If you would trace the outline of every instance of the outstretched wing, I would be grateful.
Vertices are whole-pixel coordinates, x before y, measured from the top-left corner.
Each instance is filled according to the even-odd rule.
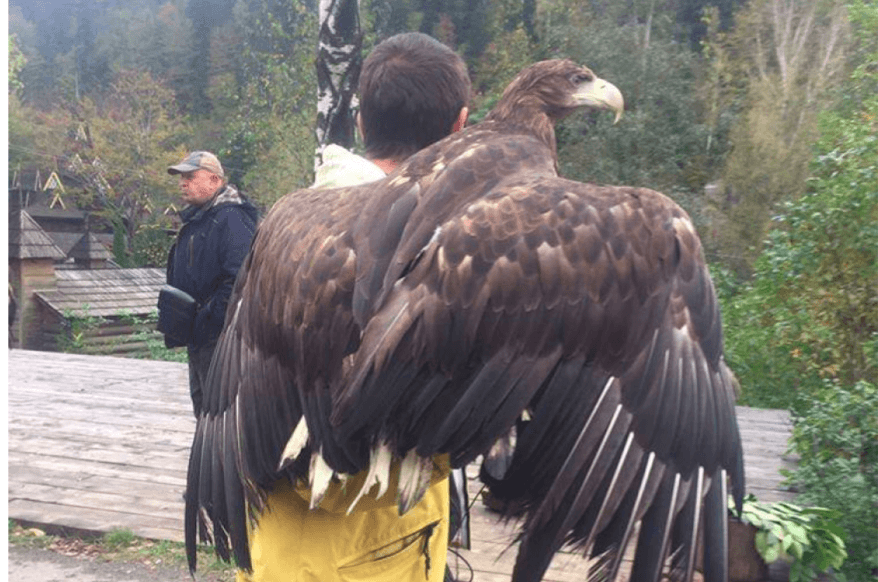
[[[297,191],[282,198],[260,224],[250,252],[238,276],[228,308],[225,328],[217,345],[190,454],[185,511],[187,550],[191,570],[195,569],[195,548],[198,535],[214,544],[220,556],[228,560],[232,551],[240,568],[250,569],[247,529],[248,511],[261,511],[267,490],[280,477],[326,480],[327,472],[354,474],[369,467],[372,453],[369,441],[345,441],[342,447],[332,426],[333,396],[348,382],[348,369],[360,346],[363,326],[372,316],[383,281],[398,276],[405,265],[400,256],[411,249],[412,225],[419,226],[415,236],[431,236],[424,222],[451,213],[458,198],[475,199],[493,186],[478,182],[469,169],[443,171],[457,157],[469,158],[471,145],[489,132],[475,130],[453,137],[416,155],[399,173],[372,184],[348,188]],[[530,150],[513,137],[501,150],[485,148],[474,159],[489,160],[506,173],[553,163],[550,153]],[[428,193],[441,190],[455,194],[445,199],[428,199]]]
[[[739,499],[743,491],[743,467],[733,405],[732,375],[723,362],[719,312],[699,242],[687,215],[669,199],[651,190],[584,185],[555,177],[551,152],[532,137],[504,135],[492,140],[490,129],[474,129],[419,153],[396,174],[372,185],[335,190],[303,191],[284,197],[264,220],[236,284],[193,443],[187,487],[186,532],[192,569],[197,527],[226,558],[231,548],[240,567],[250,568],[247,534],[248,505],[259,510],[266,490],[279,476],[328,480],[327,474],[378,470],[384,451],[403,459],[402,509],[417,502],[432,455],[449,453],[456,466],[470,462],[516,428],[515,452],[506,472],[488,479],[496,495],[528,507],[514,579],[539,580],[557,548],[572,542],[603,558],[599,567],[614,575],[626,544],[640,524],[633,580],[657,580],[670,554],[673,578],[690,578],[698,532],[704,530],[705,570],[710,580],[726,579],[725,539],[727,474]]]
[[[516,451],[506,474],[490,483],[497,497],[522,503],[528,508],[514,579],[539,580],[556,550],[570,541],[605,559],[600,564],[615,576],[625,545],[641,522],[633,580],[657,580],[667,556],[673,554],[673,577],[690,578],[698,530],[704,527],[707,570],[714,579],[725,579],[726,475],[730,475],[737,498],[743,494],[743,466],[734,408],[733,377],[723,362],[720,315],[698,238],[687,215],[669,199],[651,190],[586,185],[550,176],[498,171],[484,160],[491,148],[480,148],[467,166],[479,184],[493,184],[476,198],[460,197],[457,179],[433,185],[416,204],[422,210],[438,200],[455,200],[440,212],[409,211],[405,231],[393,249],[370,261],[365,244],[358,263],[354,313],[361,313],[363,328],[360,345],[335,392],[334,421],[339,446],[364,464],[363,442],[373,449],[387,447],[403,458],[413,450],[422,458],[450,452],[454,466],[469,463],[517,425]],[[377,232],[368,215],[358,224],[359,232]],[[362,307],[357,308],[357,292],[363,292]]]
[[[228,561],[231,547],[239,567],[250,570],[247,530],[248,510],[261,510],[266,492],[279,477],[307,478],[310,455],[307,438],[301,439],[301,449],[281,467],[284,448],[306,415],[316,436],[328,425],[330,397],[318,388],[339,374],[338,362],[357,347],[359,331],[350,314],[356,259],[347,230],[368,191],[360,187],[328,190],[303,190],[283,197],[260,224],[248,258],[240,271],[229,304],[225,327],[216,348],[190,455],[186,495],[185,530],[190,569],[194,572],[196,539],[199,532],[203,540],[213,542],[219,554]]]

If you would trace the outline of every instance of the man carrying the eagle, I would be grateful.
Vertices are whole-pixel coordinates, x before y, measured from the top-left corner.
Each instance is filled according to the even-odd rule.
[[[591,560],[594,579],[616,579],[626,545],[635,544],[630,581],[691,580],[698,552],[707,582],[728,580],[727,498],[730,491],[740,507],[744,489],[742,452],[734,410],[734,379],[723,359],[720,314],[700,243],[688,215],[666,196],[648,189],[581,184],[557,176],[554,123],[582,107],[622,112],[622,94],[585,67],[563,59],[530,65],[513,81],[485,120],[416,153],[383,180],[355,187],[294,192],[281,199],[263,221],[235,286],[190,456],[186,514],[187,547],[193,571],[196,533],[213,542],[222,557],[233,553],[240,568],[251,569],[247,530],[258,526],[269,490],[280,479],[308,489],[314,508],[333,486],[352,493],[355,503],[392,496],[403,516],[428,492],[437,465],[465,466],[503,440],[513,448],[508,464],[488,480],[493,497],[525,510],[513,581],[540,581],[557,549],[570,544]],[[335,579],[397,579],[378,559],[367,574],[338,571]],[[289,580],[319,579],[306,573],[291,573]],[[421,552],[422,543],[401,550]]]

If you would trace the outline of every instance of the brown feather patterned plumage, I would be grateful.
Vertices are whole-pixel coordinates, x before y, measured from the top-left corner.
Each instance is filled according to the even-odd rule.
[[[323,466],[337,476],[371,469],[379,451],[390,451],[399,459],[449,454],[455,466],[472,462],[515,428],[514,451],[501,475],[482,473],[497,498],[527,508],[513,580],[540,580],[559,547],[571,543],[595,558],[595,576],[616,577],[625,545],[636,544],[632,580],[691,580],[696,548],[703,546],[706,580],[727,580],[726,498],[728,484],[739,503],[743,493],[743,462],[734,408],[733,377],[723,361],[719,310],[700,244],[688,215],[672,201],[654,190],[577,183],[557,176],[553,123],[582,106],[622,111],[621,94],[586,68],[563,60],[537,63],[517,76],[487,119],[416,154],[384,180],[356,187],[292,192],[277,203],[260,226],[250,254],[238,278],[214,362],[207,402],[193,441],[186,498],[186,537],[192,570],[197,532],[248,569],[247,511],[260,511],[268,487],[278,478],[308,479]],[[400,502],[403,509],[417,501],[417,488]]]

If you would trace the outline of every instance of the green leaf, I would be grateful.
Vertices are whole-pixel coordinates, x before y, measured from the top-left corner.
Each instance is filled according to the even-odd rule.
[[[774,545],[767,547],[764,553],[760,552],[764,560],[768,563],[773,562],[779,559],[781,551],[777,545]]]
[[[804,545],[808,545],[809,541],[808,536],[806,529],[799,525],[792,523],[788,523],[787,528],[788,532],[799,542]]]

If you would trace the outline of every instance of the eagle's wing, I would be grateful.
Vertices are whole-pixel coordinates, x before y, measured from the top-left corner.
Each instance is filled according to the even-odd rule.
[[[381,451],[397,454],[413,476],[400,491],[403,508],[417,500],[431,455],[447,452],[458,465],[471,461],[518,424],[516,448],[509,470],[492,484],[500,497],[523,501],[528,509],[515,580],[539,580],[554,553],[565,541],[579,542],[598,554],[608,549],[606,568],[616,570],[623,545],[641,522],[634,580],[655,580],[669,551],[680,574],[692,570],[694,543],[703,515],[707,571],[719,563],[716,579],[724,579],[726,473],[740,498],[743,486],[741,451],[734,414],[731,374],[723,363],[719,313],[699,242],[686,214],[667,198],[650,190],[584,185],[555,177],[552,152],[529,137],[504,135],[499,141],[475,129],[418,154],[398,173],[372,185],[341,189],[297,192],[282,199],[263,221],[235,286],[193,443],[187,486],[186,535],[192,569],[197,526],[210,535],[221,555],[228,554],[229,538],[239,567],[248,568],[247,503],[258,509],[266,488],[281,475],[327,481],[326,474],[374,470]]]
[[[362,447],[389,448],[402,458],[413,450],[422,458],[450,452],[454,466],[468,463],[507,433],[527,410],[528,420],[518,426],[515,454],[506,475],[492,484],[498,497],[523,502],[529,508],[514,579],[539,580],[560,545],[576,541],[594,555],[604,554],[604,565],[614,576],[625,545],[641,521],[633,580],[657,580],[666,556],[673,553],[673,576],[690,578],[699,528],[705,527],[706,568],[712,579],[725,579],[726,475],[730,475],[738,500],[743,494],[743,464],[734,407],[733,377],[723,361],[720,314],[699,241],[687,215],[669,199],[652,190],[586,185],[550,176],[494,170],[477,150],[469,167],[490,190],[468,200],[455,178],[431,186],[422,198],[406,203],[423,209],[440,200],[456,199],[428,212],[408,208],[404,231],[385,246],[361,243],[353,311],[364,323],[359,347],[335,390],[334,422],[339,446],[364,463]],[[382,233],[388,212],[365,215],[354,233]]]
[[[352,359],[359,348],[363,324],[370,316],[383,280],[399,272],[401,266],[394,253],[407,250],[400,240],[411,241],[411,217],[448,215],[452,200],[423,200],[437,182],[443,192],[450,181],[458,194],[473,199],[493,186],[478,182],[470,171],[444,176],[443,167],[468,149],[472,139],[456,136],[415,156],[402,172],[376,183],[348,188],[296,191],[279,200],[260,224],[250,252],[239,273],[229,303],[225,326],[216,348],[191,449],[187,479],[185,533],[190,570],[195,571],[197,538],[213,542],[219,555],[227,560],[232,550],[239,567],[250,569],[247,529],[248,511],[261,511],[267,489],[280,477],[317,479],[325,486],[331,472],[354,474],[369,466],[371,451],[366,441],[339,444],[330,422],[334,393],[343,388]],[[507,173],[553,163],[549,153],[522,147],[517,139],[510,139],[506,159],[492,149],[497,168]],[[478,139],[486,132],[470,131]]]
[[[218,341],[204,395],[204,408],[198,419],[189,461],[186,498],[185,531],[190,569],[195,570],[197,533],[206,541],[212,541],[220,555],[228,561],[230,545],[239,567],[250,570],[247,530],[248,510],[261,510],[267,489],[280,477],[307,478],[311,454],[302,418],[309,416],[311,433],[317,440],[328,423],[331,404],[330,392],[319,389],[340,374],[339,361],[357,347],[359,332],[350,314],[356,258],[348,228],[368,194],[367,187],[297,191],[282,198],[260,224],[249,254],[238,275],[229,304],[225,327]],[[281,467],[285,449],[298,426],[299,447]],[[332,438],[322,439],[331,446]]]

